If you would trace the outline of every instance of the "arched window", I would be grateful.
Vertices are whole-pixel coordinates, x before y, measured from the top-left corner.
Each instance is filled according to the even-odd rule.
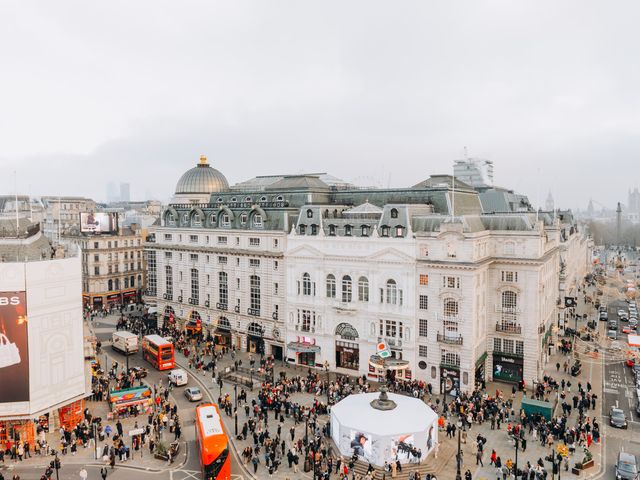
[[[261,228],[263,225],[263,220],[262,215],[258,214],[255,214],[253,217],[253,226],[256,227]]]
[[[132,275],[130,278],[130,286],[131,288],[135,287],[135,276]]]
[[[173,284],[172,267],[167,265],[166,267],[165,265],[165,289],[168,301],[173,299]]]
[[[307,295],[307,296],[311,295],[311,281],[310,276],[308,273],[304,273],[303,276],[303,295]]]
[[[310,209],[309,208],[306,212],[306,217],[309,218],[313,218],[313,211]]]
[[[394,208],[392,208],[390,212],[391,219],[392,218],[398,218],[398,210]]]
[[[113,280],[109,279],[108,282],[108,291],[112,291],[113,289]]]
[[[364,237],[368,237],[369,235],[369,226],[367,225],[363,225],[361,228],[361,235]]]
[[[386,303],[394,305],[397,304],[397,285],[394,279],[389,279],[386,283]]]
[[[267,202],[267,198],[266,196],[262,196],[260,199],[261,204],[262,203]]]
[[[196,212],[193,216],[192,219],[192,225],[195,226],[200,226],[201,224],[201,219],[200,214]]]
[[[225,272],[219,272],[219,302],[220,306],[224,309],[228,308],[228,274]]]
[[[448,298],[443,301],[443,317],[458,317],[458,302],[454,299]]]
[[[115,279],[115,288],[113,289],[117,290],[120,290],[120,281],[119,279]]]
[[[250,275],[250,307],[253,311],[254,314],[259,315],[260,311],[261,296],[260,287],[260,277],[256,275]]]
[[[345,228],[345,236],[351,236],[352,234],[352,226],[350,225],[346,225]]]
[[[230,225],[230,218],[228,214],[229,213],[223,213],[221,216],[221,222],[220,222],[222,227],[229,227]]]
[[[241,225],[245,225],[247,223],[247,219],[248,217],[246,213],[242,213],[240,216],[240,221]]]
[[[342,302],[351,302],[352,300],[352,280],[350,276],[347,275],[342,277]]]
[[[358,281],[358,300],[362,302],[368,302],[369,300],[369,286],[368,279],[365,277],[360,277]]]
[[[506,323],[516,323],[517,316],[518,302],[518,296],[516,292],[510,290],[502,291],[501,297],[502,315],[502,321]]]
[[[248,197],[245,197],[245,202],[249,202],[248,203],[252,201],[252,198],[250,196],[246,196]]]
[[[381,236],[384,237],[388,237],[389,235],[389,226],[385,226],[387,225],[383,226],[382,225],[381,232]]]
[[[335,332],[335,336],[339,337],[343,340],[348,341],[357,341],[359,337],[357,330],[353,326],[348,323],[340,323],[336,328]]]
[[[235,197],[232,197],[230,201],[232,202],[230,203],[236,203],[237,201],[237,197],[233,196]]]
[[[210,214],[209,219],[210,224],[213,225],[216,223],[216,218],[215,214]]]
[[[336,280],[334,275],[333,274],[329,274],[326,279],[326,294],[327,298],[335,298],[336,296]]]

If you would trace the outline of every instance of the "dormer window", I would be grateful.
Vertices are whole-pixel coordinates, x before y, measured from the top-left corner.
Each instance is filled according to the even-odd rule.
[[[261,215],[260,214],[256,214],[253,218],[253,226],[256,227],[262,227],[263,225],[263,220]]]
[[[215,224],[216,220],[215,214],[211,214],[210,217],[210,224],[213,225]]]
[[[223,198],[222,197],[218,197],[217,199],[217,203],[221,203],[223,202]]]
[[[282,198],[284,197],[280,195],[281,196],[277,196],[276,199],[277,202],[281,202],[285,199]]]
[[[313,218],[313,211],[310,209],[309,208],[306,212],[307,219],[308,218]]]
[[[300,235],[305,235],[306,233],[306,226],[304,225],[300,225],[299,227],[299,231]]]
[[[404,227],[400,226],[396,226],[395,229],[396,237],[403,237],[404,235]]]
[[[231,202],[233,203],[237,202],[237,196],[236,198],[235,196],[231,198]]]
[[[383,237],[388,237],[389,235],[389,227],[387,226],[382,226],[382,230],[381,235]]]
[[[183,216],[183,224],[187,224],[188,222],[188,213],[184,213]]]
[[[229,227],[230,225],[230,218],[228,214],[226,213],[224,213],[221,218],[221,226],[225,227]]]
[[[369,235],[369,226],[365,225],[363,225],[362,228],[362,236],[364,237],[368,237]]]
[[[266,196],[262,196],[260,199],[260,202],[267,202],[267,198]]]
[[[248,217],[246,213],[242,213],[240,216],[240,221],[241,225],[245,225],[247,223],[247,219]]]
[[[336,234],[336,226],[334,225],[329,225],[329,236],[335,236]]]
[[[391,218],[398,218],[398,210],[394,208],[392,210],[391,208],[390,214]]]
[[[317,235],[318,233],[318,226],[314,224],[312,224],[311,227],[311,235]]]
[[[351,236],[352,234],[352,226],[350,225],[346,225],[345,228],[345,236]]]
[[[248,203],[252,201],[252,200],[250,196],[246,196],[248,197],[245,197],[245,202],[249,202]]]

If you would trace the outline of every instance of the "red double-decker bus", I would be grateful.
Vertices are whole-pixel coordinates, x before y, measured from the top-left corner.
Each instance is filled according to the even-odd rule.
[[[230,444],[222,422],[219,411],[217,406],[213,404],[204,404],[196,407],[196,419],[195,423],[197,447],[203,480],[230,480],[231,473]]]
[[[158,335],[146,335],[142,340],[143,357],[155,367],[159,370],[168,370],[173,369],[175,364],[174,359],[174,348],[173,344],[164,338]]]

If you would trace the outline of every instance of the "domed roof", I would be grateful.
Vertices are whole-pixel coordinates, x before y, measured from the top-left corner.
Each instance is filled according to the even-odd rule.
[[[184,173],[177,183],[175,193],[178,194],[207,194],[229,190],[229,185],[227,180],[223,174],[209,165],[205,156],[201,156],[199,164],[193,168]]]

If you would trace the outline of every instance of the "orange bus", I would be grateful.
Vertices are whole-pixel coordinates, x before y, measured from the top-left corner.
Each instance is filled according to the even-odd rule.
[[[158,335],[148,335],[143,337],[142,342],[143,357],[155,367],[159,370],[169,370],[174,368],[174,348],[173,344],[164,338]]]
[[[196,419],[195,423],[197,447],[201,468],[203,480],[230,480],[231,471],[230,462],[229,441],[222,422],[218,408],[216,405],[210,403],[201,405],[196,408]]]

